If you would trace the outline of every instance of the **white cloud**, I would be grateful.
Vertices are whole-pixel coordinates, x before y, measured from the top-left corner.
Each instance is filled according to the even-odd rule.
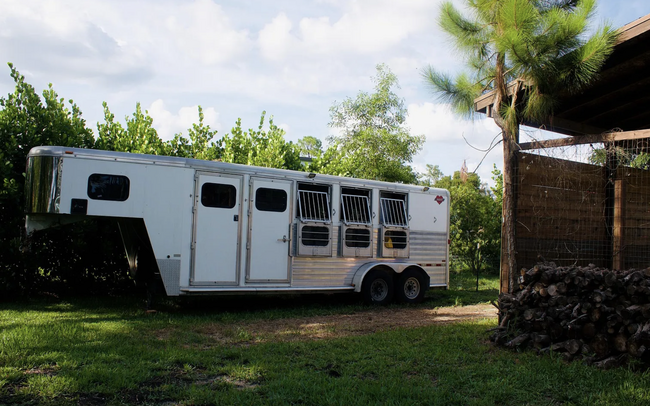
[[[453,113],[450,106],[446,104],[434,104],[429,102],[420,104],[409,104],[408,109],[407,124],[410,128],[412,134],[425,134],[426,140],[422,150],[414,159],[413,165],[419,172],[425,172],[426,164],[439,165],[445,175],[451,175],[455,171],[459,170],[465,160],[470,171],[476,171],[484,182],[489,181],[493,163],[501,166],[501,149],[498,145],[485,158],[482,164],[479,164],[486,154],[483,150],[488,149],[491,143],[501,132],[491,119],[480,119],[472,120],[464,119]]]
[[[196,0],[188,4],[184,4],[177,9],[174,14],[169,13],[164,24],[169,31],[170,37],[175,39],[178,51],[183,52],[203,63],[209,65],[235,61],[248,50],[250,44],[247,31],[233,29],[228,17],[221,7],[210,0]]]
[[[16,67],[29,66],[36,76],[48,71],[47,81],[52,81],[57,78],[64,77],[77,83],[87,83],[94,82],[109,83],[114,86],[122,86],[145,80],[150,74],[144,54],[140,48],[130,43],[118,40],[113,33],[104,29],[101,23],[114,14],[101,4],[75,1],[47,2],[28,0],[19,2],[8,0],[3,6],[3,12],[0,16],[0,52],[8,60],[16,63]]]
[[[263,57],[276,61],[291,57],[318,58],[323,56],[332,57],[344,55],[368,55],[388,50],[400,44],[412,34],[429,25],[433,20],[437,6],[436,2],[428,2],[417,0],[406,2],[364,0],[332,4],[341,8],[337,19],[332,19],[328,16],[306,17],[300,19],[296,29],[284,12],[280,13],[259,32],[259,42]]]
[[[153,125],[161,139],[165,140],[169,140],[173,138],[175,134],[182,132],[185,137],[188,137],[187,129],[192,127],[192,125],[199,122],[198,109],[198,105],[180,108],[176,114],[168,111],[163,100],[159,99],[153,102],[147,110],[149,115],[153,118]],[[204,116],[204,124],[209,126],[214,130],[221,130],[221,125],[218,120],[219,115],[214,108],[210,107],[203,110]]]
[[[468,139],[480,138],[482,136],[489,133],[494,135],[498,134],[499,130],[492,120],[486,119],[481,119],[471,120],[460,117],[454,113],[449,104],[435,104],[428,102],[420,104],[412,104],[408,105],[408,114],[406,123],[414,134],[425,134],[427,141],[437,142],[438,141],[449,142],[462,141],[464,135]]]
[[[291,34],[292,24],[285,13],[280,13],[268,24],[259,32],[259,43],[262,55],[266,58],[274,61],[283,60],[297,41]]]

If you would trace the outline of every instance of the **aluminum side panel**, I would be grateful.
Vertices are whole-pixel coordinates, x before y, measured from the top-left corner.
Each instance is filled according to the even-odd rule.
[[[359,267],[370,262],[401,262],[418,263],[426,270],[431,279],[431,284],[446,284],[447,264],[447,233],[442,233],[423,231],[411,231],[411,258],[384,258],[380,261],[376,258],[359,258],[337,257],[328,258],[296,257],[292,258],[292,287],[306,287],[311,286],[318,287],[351,286],[354,275]],[[374,229],[376,239],[378,230]],[[338,239],[337,234],[332,237]],[[333,228],[338,231],[338,226]]]
[[[429,275],[431,284],[446,284],[448,268],[447,255],[448,246],[446,233],[423,231],[411,231],[410,236],[410,256],[409,261],[420,264]]]

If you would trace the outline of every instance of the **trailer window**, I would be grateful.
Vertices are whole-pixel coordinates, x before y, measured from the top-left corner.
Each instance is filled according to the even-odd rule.
[[[369,225],[371,222],[370,208],[368,196],[362,195],[342,194],[341,197],[343,220],[345,224]]]
[[[201,190],[201,202],[203,206],[214,208],[233,208],[236,203],[236,188],[232,185],[227,184],[203,183]]]
[[[331,256],[332,252],[332,244],[331,240],[332,230],[330,198],[330,191],[331,185],[308,183],[298,183],[297,206],[297,210],[296,215],[300,221],[297,225],[297,232],[299,243],[297,246],[297,255],[316,256]]]
[[[387,230],[384,234],[384,247],[390,249],[405,249],[407,246],[407,233],[403,231],[395,230]]]
[[[393,196],[391,193],[391,197],[381,197],[380,201],[381,211],[381,221],[383,225],[397,227],[408,227],[408,219],[406,211],[405,198],[400,196]]]
[[[301,241],[303,245],[308,246],[316,246],[325,247],[329,245],[329,228],[325,226],[311,226],[307,225],[302,228],[301,237]]]
[[[105,174],[91,174],[88,179],[87,193],[90,198],[96,200],[123,201],[128,200],[130,188],[130,181],[126,176]]]
[[[326,223],[330,221],[330,217],[329,196],[327,192],[304,190],[299,190],[299,209],[301,221],[305,222],[309,221]]]
[[[255,208],[260,211],[283,212],[287,209],[287,192],[281,189],[260,188],[256,190],[255,199]]]
[[[370,247],[371,240],[370,229],[364,228],[349,228],[345,230],[345,246],[351,248],[366,248]]]

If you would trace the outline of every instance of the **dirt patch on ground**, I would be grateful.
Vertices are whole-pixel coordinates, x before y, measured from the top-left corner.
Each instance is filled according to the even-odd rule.
[[[197,332],[209,336],[219,344],[250,344],[271,341],[290,341],[315,340],[355,335],[362,335],[399,328],[418,327],[436,324],[441,324],[480,319],[493,319],[497,317],[496,308],[491,305],[473,305],[458,307],[448,307],[432,309],[414,308],[389,309],[383,308],[378,308],[351,314],[259,321],[226,325],[217,323],[201,326]]]

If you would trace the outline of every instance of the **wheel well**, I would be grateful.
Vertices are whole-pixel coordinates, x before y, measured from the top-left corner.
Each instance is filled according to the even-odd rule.
[[[384,271],[388,273],[394,279],[397,274],[393,269],[388,266],[384,265],[378,265],[374,267],[373,267],[366,272],[363,278],[362,283],[365,281],[367,276],[376,271]]]
[[[409,270],[413,270],[419,273],[425,280],[426,287],[428,290],[430,283],[430,278],[426,271],[420,266],[413,264],[409,265],[401,263],[381,263],[377,264],[373,263],[368,263],[358,269],[353,278],[353,285],[355,288],[355,292],[360,292],[367,275],[376,270],[386,271],[392,276],[393,282],[397,282],[400,274]],[[405,266],[405,268],[401,268]]]
[[[419,273],[425,280],[425,284],[424,288],[428,290],[430,283],[430,277],[426,271],[422,268],[418,266],[413,265],[406,268],[402,271],[402,273],[410,270],[412,270]],[[394,277],[396,281],[397,280],[401,274],[401,273],[394,273]]]

